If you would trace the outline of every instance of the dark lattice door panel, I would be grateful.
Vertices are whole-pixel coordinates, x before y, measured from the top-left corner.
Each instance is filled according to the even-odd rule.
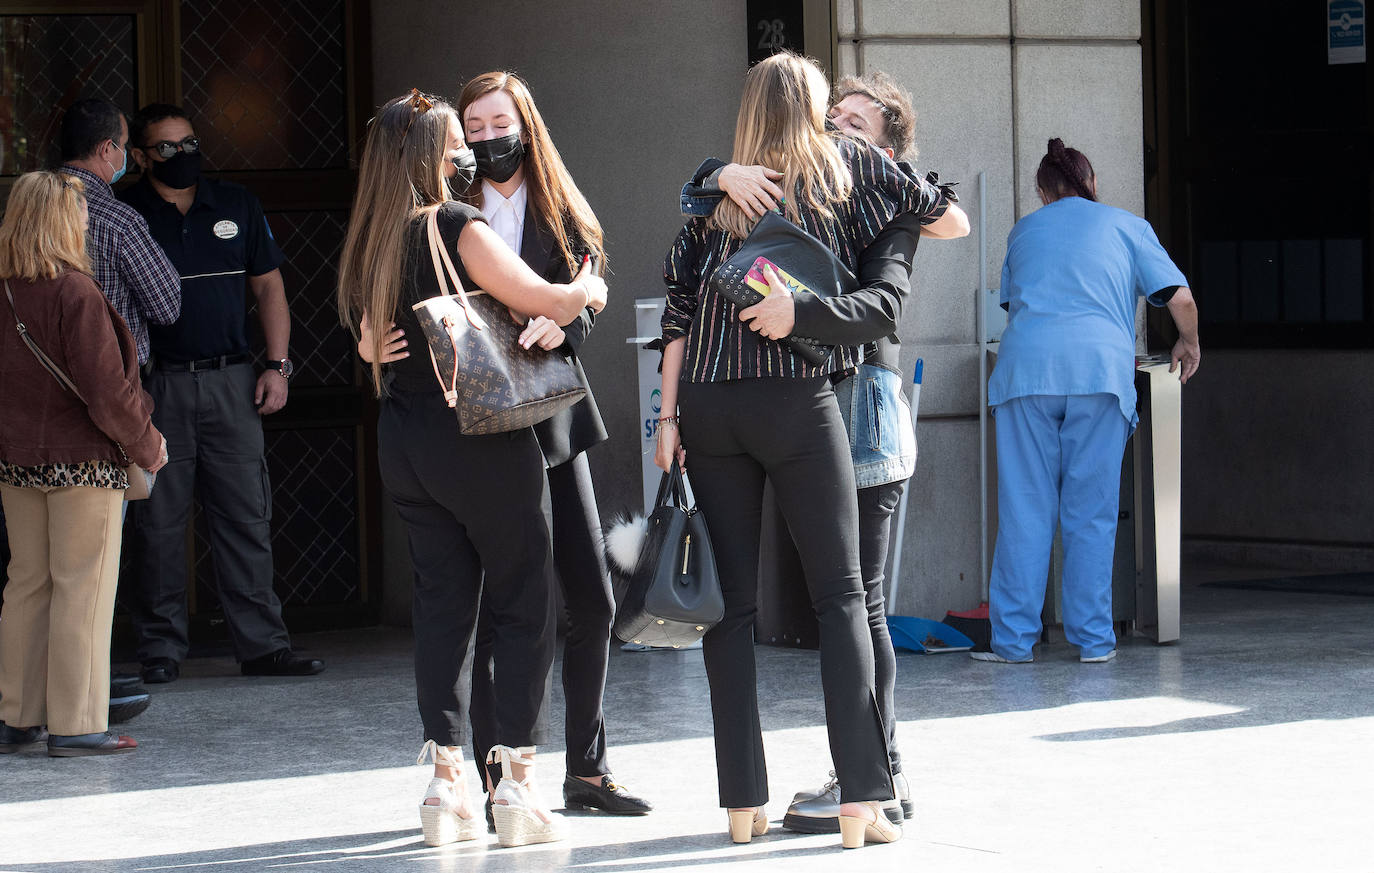
[[[233,3],[191,0],[181,3],[183,103],[204,143],[207,170],[317,169],[347,167],[347,54],[345,46],[345,3],[341,0],[237,0]]]
[[[10,176],[59,164],[58,130],[63,110],[76,100],[89,97],[105,98],[127,112],[136,108],[137,84],[135,15],[0,15],[0,175]]]
[[[354,428],[316,428],[272,431],[266,432],[266,449],[273,499],[271,528],[276,592],[285,606],[326,606],[358,602],[361,598],[358,517],[358,491],[356,485],[357,442]],[[217,608],[212,552],[206,526],[207,516],[198,506],[195,521],[195,579],[197,587],[197,613],[202,615]]]
[[[316,387],[346,387],[355,385],[355,345],[350,333],[340,324],[335,300],[338,262],[348,215],[342,211],[274,212],[267,217],[274,236],[285,257],[281,268],[292,321],[290,352],[296,372],[291,381],[292,389]],[[260,332],[255,305],[249,313],[250,329]],[[258,367],[262,366],[262,343],[260,333],[255,338]]]

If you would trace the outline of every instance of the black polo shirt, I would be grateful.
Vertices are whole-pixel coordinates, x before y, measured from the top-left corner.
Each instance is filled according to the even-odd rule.
[[[284,257],[271,234],[258,199],[243,186],[202,176],[198,181],[194,202],[184,217],[175,205],[162,199],[146,177],[120,194],[121,198],[146,218],[153,239],[160,245],[180,275],[182,288],[181,315],[175,323],[164,326],[149,324],[150,347],[155,358],[178,362],[245,353],[249,350],[246,301],[247,277],[265,274],[282,264]]]

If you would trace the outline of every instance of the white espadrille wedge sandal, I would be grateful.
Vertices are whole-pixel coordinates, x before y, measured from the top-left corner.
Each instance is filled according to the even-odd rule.
[[[460,775],[453,782],[437,777],[432,778],[419,807],[424,843],[430,846],[440,846],[455,842],[475,839],[484,832],[484,821],[474,813],[466,793],[466,778],[462,771],[462,749],[446,747],[430,740],[423,745],[416,764],[434,763],[451,768]]]
[[[488,763],[501,763],[502,777],[492,796],[492,810],[499,844],[504,847],[559,841],[567,837],[567,827],[564,817],[548,810],[543,804],[531,781],[535,750],[532,746],[515,748],[499,745],[491,749],[487,759]],[[513,777],[511,764],[527,766],[525,778],[518,780]]]

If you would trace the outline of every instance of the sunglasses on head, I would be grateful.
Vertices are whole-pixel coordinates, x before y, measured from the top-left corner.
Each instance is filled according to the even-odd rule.
[[[199,138],[190,135],[178,142],[166,141],[161,141],[142,147],[146,150],[155,151],[164,159],[170,159],[180,151],[189,154],[196,154],[200,148]]]
[[[401,138],[401,142],[403,146],[408,133],[416,118],[433,108],[431,100],[416,88],[413,88],[404,102],[412,109]]]

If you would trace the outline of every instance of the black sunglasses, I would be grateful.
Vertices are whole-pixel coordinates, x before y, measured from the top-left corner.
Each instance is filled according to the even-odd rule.
[[[155,150],[163,159],[170,159],[180,151],[189,154],[195,154],[199,152],[200,144],[198,137],[191,136],[185,138],[179,142],[161,141],[141,148],[145,150]]]

